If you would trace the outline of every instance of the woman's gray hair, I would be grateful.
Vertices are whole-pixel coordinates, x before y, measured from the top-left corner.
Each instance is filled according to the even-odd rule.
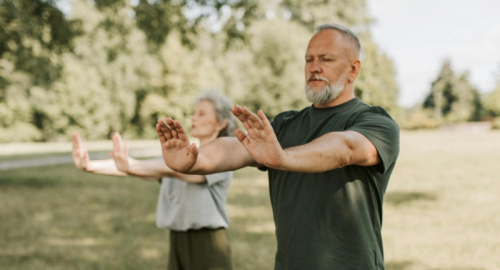
[[[237,125],[231,110],[233,106],[230,100],[226,97],[219,91],[214,89],[210,89],[202,92],[197,96],[195,103],[197,105],[202,101],[207,101],[211,102],[215,110],[217,120],[220,122],[227,121],[227,125],[224,129],[220,131],[217,137],[222,137],[235,136],[234,133],[237,128]]]
[[[325,24],[317,25],[315,33],[318,33],[322,31],[327,29],[339,31],[345,37],[355,45],[355,50],[357,51],[358,57],[361,50],[361,44],[358,37],[357,38],[356,34],[346,27],[337,24],[331,23],[327,23]]]

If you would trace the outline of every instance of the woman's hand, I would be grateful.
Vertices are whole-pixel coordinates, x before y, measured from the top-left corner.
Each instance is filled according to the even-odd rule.
[[[130,171],[130,164],[131,160],[128,155],[128,147],[127,143],[123,143],[120,135],[117,131],[112,137],[113,145],[113,149],[114,150],[110,151],[110,155],[113,159],[117,168],[121,171],[127,173],[131,172]]]
[[[73,147],[72,155],[75,166],[79,169],[87,171],[89,164],[89,160],[88,153],[86,149],[84,149],[81,139],[78,133],[75,132],[72,137]]]

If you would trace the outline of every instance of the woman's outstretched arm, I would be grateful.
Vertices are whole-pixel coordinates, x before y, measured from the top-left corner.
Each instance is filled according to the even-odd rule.
[[[122,176],[126,176],[127,174],[119,170],[116,166],[113,159],[101,160],[92,161],[89,159],[88,152],[83,146],[82,141],[78,133],[74,133],[72,137],[73,147],[72,155],[75,166],[79,169],[89,172],[97,174],[109,175]]]
[[[163,177],[171,177],[191,183],[197,183],[206,182],[205,176],[199,175],[189,175],[178,173],[169,168],[162,159],[154,160],[137,160],[129,157],[127,143],[124,144],[119,133],[115,133],[112,138],[113,142],[113,149],[110,153],[110,155],[113,159],[117,169],[122,172],[131,175],[156,179]]]

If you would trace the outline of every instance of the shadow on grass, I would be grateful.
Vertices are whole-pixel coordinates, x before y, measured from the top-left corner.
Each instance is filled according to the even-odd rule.
[[[387,194],[386,194],[384,199],[384,203],[385,202],[392,205],[398,206],[411,203],[415,201],[434,201],[438,200],[436,195],[431,193],[415,192],[391,192]]]
[[[405,270],[415,264],[411,261],[391,261],[385,263],[385,269],[388,270]]]

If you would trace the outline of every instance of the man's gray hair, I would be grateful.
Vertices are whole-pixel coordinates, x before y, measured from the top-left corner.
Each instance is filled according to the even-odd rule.
[[[216,117],[219,122],[227,121],[227,126],[222,130],[220,132],[217,137],[235,136],[234,133],[237,127],[237,125],[231,110],[233,106],[230,100],[226,97],[219,91],[215,89],[209,89],[200,93],[197,97],[195,103],[198,104],[202,101],[207,101],[211,102],[215,109]]]
[[[317,26],[316,29],[315,34],[327,29],[334,30],[341,32],[344,36],[352,42],[353,42],[356,47],[358,57],[361,50],[361,44],[356,34],[346,27],[337,24],[331,23],[325,23],[327,24],[322,24]]]

